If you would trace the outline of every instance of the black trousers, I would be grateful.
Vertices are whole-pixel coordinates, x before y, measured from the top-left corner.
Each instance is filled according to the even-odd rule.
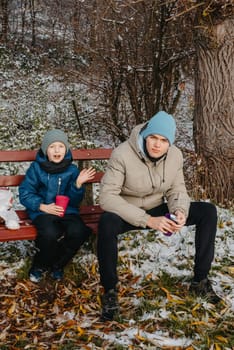
[[[214,249],[217,224],[217,213],[216,208],[213,204],[204,202],[191,202],[189,213],[185,226],[196,225],[195,240],[194,276],[195,281],[200,281],[208,275],[214,255]],[[118,249],[118,235],[127,231],[139,229],[140,228],[129,224],[116,214],[108,212],[102,214],[99,224],[97,247],[97,251],[99,264],[100,280],[102,285],[106,291],[115,288],[118,281],[117,271]],[[168,208],[166,204],[163,204],[146,212],[155,217],[164,215],[168,212]]]
[[[88,240],[91,233],[91,229],[85,225],[79,215],[65,215],[64,218],[49,214],[44,214],[37,217],[33,222],[37,230],[37,236],[35,243],[37,250],[33,260],[33,267],[48,269],[53,268],[59,269],[64,267],[74,256],[83,243]]]

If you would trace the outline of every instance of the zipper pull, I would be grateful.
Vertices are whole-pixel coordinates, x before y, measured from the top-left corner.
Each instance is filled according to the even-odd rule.
[[[61,194],[60,193],[61,182],[61,178],[59,176],[58,182],[58,186],[57,195]]]

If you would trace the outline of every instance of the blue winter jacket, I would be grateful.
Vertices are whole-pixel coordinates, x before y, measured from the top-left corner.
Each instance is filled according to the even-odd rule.
[[[52,174],[47,172],[41,168],[40,163],[48,161],[47,157],[42,154],[42,152],[38,152],[35,161],[32,162],[26,173],[25,177],[19,188],[19,198],[21,203],[26,209],[31,220],[33,220],[39,215],[46,214],[39,209],[41,203],[46,204],[50,204],[55,202],[55,198],[57,194],[69,196],[70,200],[65,214],[78,214],[80,202],[82,201],[84,194],[84,187],[78,188],[76,186],[76,180],[79,174],[79,170],[75,164],[70,164],[66,169],[59,173]],[[73,159],[70,149],[65,156],[65,159]]]

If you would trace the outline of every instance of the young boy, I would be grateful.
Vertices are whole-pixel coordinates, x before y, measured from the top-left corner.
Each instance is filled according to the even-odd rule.
[[[37,236],[35,243],[37,250],[29,274],[30,281],[39,282],[42,276],[45,271],[51,271],[51,275],[55,280],[59,280],[63,278],[63,270],[65,266],[74,256],[83,243],[88,239],[91,230],[84,223],[79,215],[79,205],[83,198],[84,192],[83,184],[94,177],[95,173],[95,169],[91,168],[80,171],[75,164],[72,164],[72,156],[69,146],[67,137],[65,133],[58,129],[54,129],[47,132],[44,137],[42,142],[41,147],[36,156],[36,160],[32,163],[26,173],[25,179],[21,184],[19,188],[19,196],[21,204],[25,206],[30,217],[37,230]],[[69,197],[69,202],[65,212],[62,207],[55,204],[55,199],[56,195],[64,195]]]

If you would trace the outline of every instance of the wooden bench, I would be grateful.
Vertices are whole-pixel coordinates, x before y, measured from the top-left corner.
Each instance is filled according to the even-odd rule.
[[[36,237],[36,230],[29,219],[25,210],[16,210],[17,213],[20,219],[20,229],[16,230],[10,230],[5,227],[4,223],[0,225],[0,242],[20,240],[34,240]],[[26,170],[30,165],[25,162],[30,162],[34,160],[37,152],[36,150],[5,150],[0,152],[0,166],[3,162],[8,164],[17,163],[26,163]],[[109,158],[113,149],[98,148],[100,149],[86,149],[72,150],[72,153],[74,161],[79,161],[79,168],[81,163],[82,162],[104,160],[110,159]],[[93,232],[97,234],[97,226],[102,210],[99,205],[91,203],[86,204],[80,206],[80,214],[85,223],[92,228]],[[18,187],[24,178],[25,174],[7,175],[0,175],[0,187],[5,188],[9,188]],[[93,183],[99,183],[103,175],[103,171],[97,171],[94,179],[88,182]],[[2,167],[1,172],[3,172]]]

